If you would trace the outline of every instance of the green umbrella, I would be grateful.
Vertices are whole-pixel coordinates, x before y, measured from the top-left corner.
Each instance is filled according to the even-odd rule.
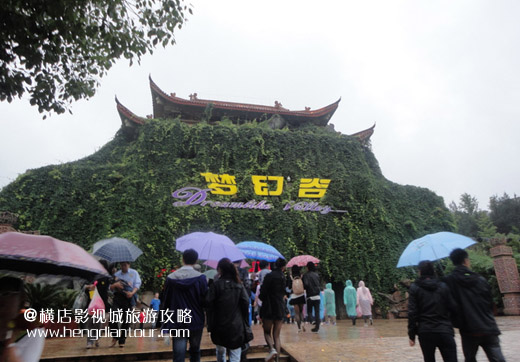
[[[207,278],[208,280],[210,279],[214,279],[215,275],[217,274],[217,270],[213,269],[209,270],[207,270],[207,271],[203,273]]]

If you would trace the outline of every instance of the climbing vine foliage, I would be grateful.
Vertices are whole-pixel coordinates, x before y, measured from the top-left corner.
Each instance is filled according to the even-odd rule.
[[[410,241],[429,232],[453,229],[453,221],[441,198],[425,188],[398,185],[385,179],[372,152],[353,138],[313,127],[298,131],[272,130],[252,125],[233,126],[229,124],[188,126],[176,120],[149,120],[132,140],[120,131],[114,139],[93,155],[71,163],[30,170],[0,192],[0,210],[9,210],[19,215],[19,229],[34,230],[77,243],[88,250],[96,240],[116,235],[133,240],[145,252],[134,265],[140,272],[147,288],[159,288],[158,274],[163,268],[168,270],[180,266],[180,254],[174,250],[176,238],[193,231],[212,231],[225,234],[237,242],[249,240],[263,241],[274,245],[288,259],[299,254],[310,254],[320,258],[320,274],[340,291],[346,279],[363,280],[375,292],[390,293],[395,283],[407,273],[395,267],[400,254]],[[197,206],[173,207],[172,192],[186,186],[206,188],[207,184],[200,172],[226,173],[235,176],[239,192],[233,196],[211,195],[212,200],[233,201],[266,200],[274,206],[271,210],[230,209]],[[327,193],[319,202],[347,212],[324,214],[282,209],[286,202],[298,199],[299,178],[331,178]],[[255,195],[251,182],[251,175],[268,175],[289,177],[280,196],[262,197]]]

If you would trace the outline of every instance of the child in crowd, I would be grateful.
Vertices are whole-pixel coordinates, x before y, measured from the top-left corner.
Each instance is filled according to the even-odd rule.
[[[291,319],[287,322],[289,323],[294,324],[295,320],[295,310],[294,306],[290,304],[291,297],[290,299],[290,296],[287,300],[287,307],[289,311],[289,313],[288,318]]]
[[[150,303],[150,307],[153,311],[153,319],[154,319],[152,324],[153,328],[158,328],[160,323],[159,320],[159,315],[160,303],[159,294],[160,293],[156,292],[153,299],[152,299]]]
[[[141,330],[142,330],[144,326],[145,316],[145,312],[143,307],[140,311],[139,316],[139,325]]]

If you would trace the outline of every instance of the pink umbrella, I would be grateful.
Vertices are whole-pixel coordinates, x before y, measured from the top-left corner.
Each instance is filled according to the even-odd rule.
[[[215,260],[208,260],[203,263],[203,264],[215,269],[216,269],[219,261]],[[244,268],[249,267],[249,265],[245,260],[241,260],[240,267],[240,268]]]
[[[294,258],[290,259],[287,265],[288,268],[293,266],[294,265],[303,266],[301,267],[306,266],[309,261],[314,263],[315,264],[319,263],[320,261],[319,259],[310,255],[299,255],[301,256],[292,257]]]
[[[43,235],[36,235],[13,232],[7,232],[0,235],[0,268],[4,270],[9,270],[35,274],[46,274],[76,276],[84,278],[91,278],[98,274],[108,275],[106,269],[90,254],[78,245]]]

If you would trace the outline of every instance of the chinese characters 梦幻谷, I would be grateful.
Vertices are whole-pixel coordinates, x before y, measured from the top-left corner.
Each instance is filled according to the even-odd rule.
[[[204,177],[211,194],[219,195],[233,195],[237,194],[238,190],[237,184],[234,176],[227,174],[217,174],[209,172],[199,174]],[[251,179],[254,189],[255,194],[261,196],[278,196],[283,193],[284,183],[284,176],[268,176],[252,175]],[[325,194],[331,181],[330,179],[310,178],[301,178],[298,197],[303,198],[322,198]]]

